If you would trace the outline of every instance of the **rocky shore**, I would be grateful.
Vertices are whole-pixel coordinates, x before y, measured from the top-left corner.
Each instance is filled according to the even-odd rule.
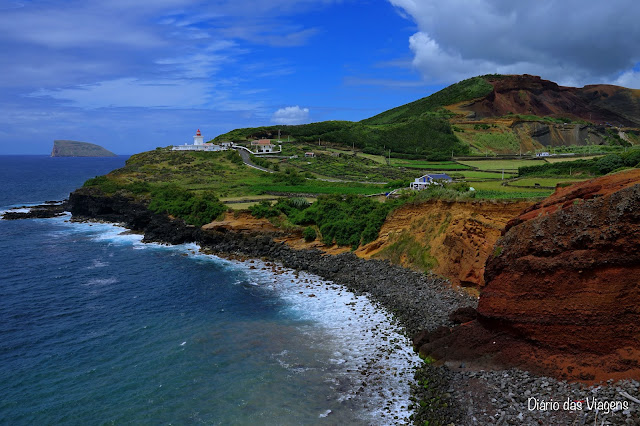
[[[412,271],[377,260],[363,260],[350,253],[333,256],[324,254],[317,250],[296,250],[273,240],[278,234],[261,234],[208,231],[186,225],[180,221],[150,212],[144,205],[116,195],[108,197],[90,188],[83,188],[71,194],[68,206],[75,220],[101,220],[121,223],[130,229],[144,233],[144,241],[174,244],[197,242],[205,251],[225,255],[260,258],[277,261],[286,267],[310,272],[348,288],[356,294],[365,293],[394,315],[410,337],[425,329],[432,335],[457,323],[468,321],[475,310],[457,310],[466,307],[475,307],[477,300],[463,292],[455,290],[445,281],[435,276]],[[485,371],[477,368],[471,369],[463,362],[441,364],[426,362],[416,373],[413,393],[414,423],[471,425],[478,424],[594,424],[639,424],[638,382],[628,381],[589,386],[537,376],[517,369]]]

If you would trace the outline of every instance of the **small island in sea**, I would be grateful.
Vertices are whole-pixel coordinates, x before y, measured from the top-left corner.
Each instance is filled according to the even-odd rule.
[[[114,157],[116,154],[98,145],[92,143],[68,140],[54,140],[53,148],[51,153],[51,157]]]

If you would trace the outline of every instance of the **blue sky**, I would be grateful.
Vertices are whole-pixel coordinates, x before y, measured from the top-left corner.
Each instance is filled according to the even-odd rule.
[[[485,73],[530,73],[568,85],[608,83],[640,88],[640,27],[635,22],[640,13],[640,4],[629,0],[592,1],[580,0],[447,0],[249,0],[240,2],[228,0],[86,0],[0,1],[0,121],[0,154],[47,154],[54,139],[72,139],[97,143],[119,154],[129,154],[172,144],[188,143],[198,127],[208,139],[234,128],[331,120],[359,120],[422,97],[464,78]]]

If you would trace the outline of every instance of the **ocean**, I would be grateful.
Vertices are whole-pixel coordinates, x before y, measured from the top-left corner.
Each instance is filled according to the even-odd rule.
[[[261,260],[233,261],[201,253],[195,244],[175,246],[141,243],[141,237],[113,224],[71,222],[68,215],[54,219],[0,220],[0,424],[209,424],[213,425],[400,424],[408,421],[409,383],[419,360],[391,317],[364,296],[355,296],[340,286],[307,273],[289,270]],[[127,158],[51,158],[47,156],[0,156],[0,211],[64,198],[86,180],[122,166]]]

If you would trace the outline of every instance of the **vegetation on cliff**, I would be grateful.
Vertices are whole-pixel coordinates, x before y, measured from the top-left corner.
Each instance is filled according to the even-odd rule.
[[[55,140],[54,143],[51,155],[53,157],[112,157],[117,155],[110,151],[98,145],[90,143],[68,140]]]

